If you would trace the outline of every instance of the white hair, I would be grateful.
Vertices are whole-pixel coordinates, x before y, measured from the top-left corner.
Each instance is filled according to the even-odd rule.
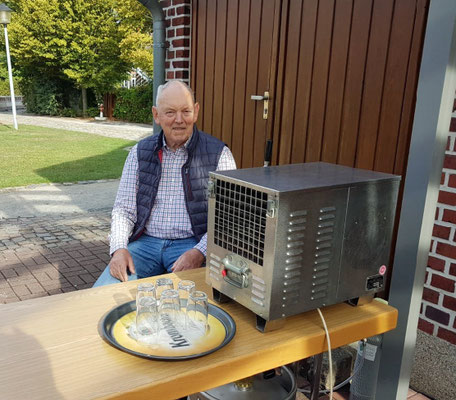
[[[157,88],[156,101],[156,106],[158,106],[160,102],[163,91],[167,88],[173,84],[178,83],[184,87],[189,93],[191,96],[193,103],[195,103],[195,98],[193,90],[183,81],[181,80],[171,80],[161,85]]]

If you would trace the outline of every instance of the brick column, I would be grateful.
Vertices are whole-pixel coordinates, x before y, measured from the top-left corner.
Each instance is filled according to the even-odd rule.
[[[455,101],[442,173],[440,189],[432,238],[422,302],[421,312],[418,327],[423,331],[456,345],[456,111],[456,99]]]
[[[165,80],[180,79],[190,83],[190,66],[191,26],[191,0],[164,0],[160,2],[162,6],[165,14],[167,26],[166,32],[167,46],[165,70],[166,73]]]

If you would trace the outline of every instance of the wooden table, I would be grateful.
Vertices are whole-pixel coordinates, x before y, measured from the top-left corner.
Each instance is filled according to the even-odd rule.
[[[255,315],[235,302],[221,305],[235,320],[237,327],[236,335],[230,343],[218,351],[201,358],[182,361],[155,361],[140,358],[118,350],[104,341],[98,331],[99,321],[111,309],[135,298],[137,281],[122,284],[114,285],[14,303],[0,306],[0,398],[9,400],[24,399],[75,399],[79,400],[100,398],[111,399],[175,399],[185,395],[202,391],[323,352],[326,348],[325,334],[318,313],[314,311],[288,318],[284,327],[276,331],[261,333],[255,329]],[[322,308],[330,333],[332,349],[349,343],[394,329],[397,319],[397,310],[377,301],[357,307],[341,304]],[[191,279],[195,281],[198,289],[210,294],[211,290],[204,282],[204,268],[168,275],[174,279]]]

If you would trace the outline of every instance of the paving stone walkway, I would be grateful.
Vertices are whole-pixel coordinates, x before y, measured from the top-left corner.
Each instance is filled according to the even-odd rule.
[[[83,289],[91,287],[94,282],[109,261],[108,235],[110,226],[110,208],[94,212],[38,217],[24,217],[0,219],[0,303],[9,303],[49,295]]]
[[[143,138],[152,134],[153,130],[152,125],[131,123],[120,121],[113,121],[109,120],[103,121],[96,121],[91,119],[39,116],[22,113],[17,114],[18,125],[31,125],[84,132],[103,136],[119,138],[138,141]],[[11,112],[0,111],[0,124],[12,125],[13,123]]]

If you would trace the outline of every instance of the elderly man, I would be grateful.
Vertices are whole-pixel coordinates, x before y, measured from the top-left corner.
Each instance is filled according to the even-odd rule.
[[[157,106],[152,109],[155,122],[162,127],[160,134],[151,136],[142,140],[131,150],[124,167],[112,213],[110,244],[111,261],[93,286],[99,286],[113,283],[200,267],[205,261],[207,242],[207,209],[206,190],[210,171],[235,169],[236,165],[232,154],[223,142],[197,129],[195,124],[198,116],[199,104],[195,103],[192,91],[186,84],[180,81],[171,81],[159,87],[156,102]]]

